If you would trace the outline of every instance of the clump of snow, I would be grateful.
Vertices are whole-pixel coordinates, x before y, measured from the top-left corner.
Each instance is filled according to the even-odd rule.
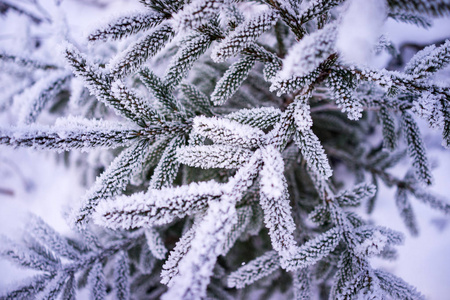
[[[341,26],[339,27],[336,46],[340,53],[342,58],[346,61],[362,64],[370,64],[373,54],[373,50],[381,34],[386,18],[386,5],[385,1],[371,0],[351,0],[343,16]]]

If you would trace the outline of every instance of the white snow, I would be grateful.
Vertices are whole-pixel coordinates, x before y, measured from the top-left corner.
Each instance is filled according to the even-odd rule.
[[[386,19],[386,5],[385,1],[373,0],[351,0],[347,9],[344,13],[341,25],[339,26],[336,46],[344,60],[361,64],[370,64],[376,44],[382,33],[383,25]]]

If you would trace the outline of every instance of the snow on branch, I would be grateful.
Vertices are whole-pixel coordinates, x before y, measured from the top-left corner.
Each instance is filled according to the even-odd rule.
[[[206,288],[209,283],[217,257],[221,254],[228,235],[232,228],[237,221],[235,202],[222,196],[222,201],[211,201],[205,216],[199,224],[196,234],[191,243],[191,247],[188,252],[181,260],[179,264],[179,274],[172,279],[173,283],[167,292],[163,295],[162,299],[166,300],[177,299],[200,299],[206,297]]]
[[[45,271],[50,273],[54,272],[59,268],[61,263],[59,259],[57,258],[49,251],[40,244],[35,242],[30,249],[10,240],[3,236],[1,236],[0,251],[0,256],[1,256],[21,266],[29,268],[40,271]]]
[[[272,79],[272,84],[270,88],[271,93],[277,91],[277,96],[280,97],[281,95],[291,93],[297,90],[299,90],[310,85],[318,78],[321,70],[317,69],[304,76],[298,76],[294,75],[287,78],[283,78],[278,75]]]
[[[172,188],[163,188],[159,190],[152,189],[145,193],[136,193],[130,196],[124,196],[118,197],[114,200],[105,201],[101,202],[96,210],[94,218],[96,223],[111,228],[122,228],[127,229],[131,228],[161,226],[169,223],[178,218],[193,214],[207,207],[210,201],[219,199],[224,193],[224,186],[213,181],[206,182],[194,183],[189,185]]]
[[[354,92],[357,87],[358,83],[355,77],[351,72],[343,70],[337,69],[332,72],[327,79],[327,83],[332,91],[333,98],[336,103],[342,112],[346,112],[349,119],[352,120],[359,120],[362,116],[363,108],[363,104],[354,96]]]
[[[32,125],[21,127],[13,127],[6,129],[0,129],[0,144],[16,147],[28,147],[36,149],[49,150],[54,150],[60,152],[75,149],[80,149],[83,151],[88,151],[94,148],[114,148],[130,144],[135,135],[135,127],[128,124],[123,124],[97,120],[89,120],[71,117],[72,118],[58,119],[54,126]]]
[[[221,145],[211,145],[209,146],[190,146],[178,148],[177,153],[177,159],[182,163],[194,167],[198,167],[206,169],[215,168],[225,168],[229,169],[238,168],[244,165],[250,158],[253,153],[250,150],[233,146]]]
[[[412,193],[416,199],[417,199],[422,202],[427,204],[432,208],[436,209],[447,215],[450,213],[450,204],[448,200],[441,198],[443,197],[438,196],[426,191],[425,190],[418,187],[418,188],[413,189]]]
[[[428,77],[434,73],[447,66],[450,62],[450,40],[446,40],[445,43],[438,47],[434,45],[429,46],[418,52],[414,56],[405,67],[404,73],[408,74],[412,74],[415,79],[424,79]]]
[[[396,12],[404,12],[418,14],[424,14],[431,17],[441,17],[450,15],[450,5],[447,0],[433,0],[429,1],[423,0],[387,0],[388,4],[391,11]]]
[[[301,12],[301,16],[300,17],[301,23],[305,23],[312,19],[318,15],[322,15],[335,6],[340,4],[341,3],[345,1],[343,0],[316,0],[309,2],[309,5]]]
[[[421,137],[419,128],[417,124],[409,113],[405,111],[406,112],[402,112],[402,127],[406,141],[408,145],[408,152],[409,156],[413,159],[413,166],[415,170],[415,173],[420,182],[424,183],[428,185],[432,184],[432,177],[431,172],[426,153],[426,149]]]
[[[207,118],[203,116],[199,116],[194,119],[193,126],[193,131],[198,134],[208,138],[218,144],[223,144],[234,145],[249,148],[257,147],[265,142],[265,136],[264,132],[256,128],[229,120],[217,118],[218,117]]]
[[[319,67],[319,65],[325,61],[330,55],[334,53],[334,47],[337,34],[336,29],[336,24],[330,24],[325,27],[305,37],[298,43],[290,49],[288,55],[283,61],[283,67],[277,76],[276,81],[285,80],[293,76],[302,77],[309,74]]]
[[[37,295],[41,299],[53,299],[57,297],[60,291],[63,287],[65,285],[66,281],[68,278],[68,274],[63,272],[58,272],[53,278],[52,280],[48,282],[46,286],[42,292]]]
[[[301,131],[308,130],[313,126],[313,120],[311,116],[310,107],[309,103],[308,102],[310,98],[310,95],[306,94],[308,95],[300,95],[295,98],[294,119],[297,129]]]
[[[311,129],[299,131],[294,134],[294,140],[299,148],[309,168],[321,179],[325,180],[332,176],[333,172],[331,168],[324,150],[318,138]]]
[[[114,281],[115,285],[113,289],[117,299],[125,299],[129,298],[130,294],[130,273],[129,258],[127,252],[123,251],[120,251],[116,258],[114,268]]]
[[[279,57],[271,52],[260,46],[254,43],[243,49],[242,54],[253,58],[260,62],[264,63],[263,75],[265,80],[269,81],[281,70],[283,62]]]
[[[196,87],[193,85],[187,84],[183,84],[183,82],[180,86],[180,88],[183,94],[192,105],[194,106],[193,109],[198,111],[205,115],[205,116],[210,117],[213,115],[211,108],[212,107],[210,99],[201,91]]]
[[[379,254],[383,251],[390,245],[399,245],[403,243],[404,237],[401,233],[383,227],[377,226],[370,226],[361,226],[355,230],[355,234],[361,239],[361,242],[357,245],[354,250],[354,254],[359,257],[364,258]]]
[[[121,152],[121,154],[115,158],[108,168],[96,179],[94,186],[89,189],[85,195],[79,207],[74,209],[72,218],[75,223],[81,225],[85,224],[88,220],[88,218],[96,208],[98,204],[105,200],[115,196],[121,194],[128,184],[133,175],[141,170],[143,165],[143,160],[145,157],[146,143],[137,142],[132,146]]]
[[[336,195],[334,199],[338,202],[340,206],[358,206],[362,202],[368,198],[372,197],[376,193],[376,188],[373,184],[361,183],[351,189],[348,189]]]
[[[416,217],[411,204],[408,198],[408,193],[406,189],[402,188],[398,188],[395,195],[395,200],[396,206],[401,218],[403,219],[403,222],[408,230],[412,236],[417,236],[419,233],[418,225],[416,219]]]
[[[191,246],[191,243],[195,235],[196,227],[198,224],[194,223],[192,227],[182,235],[180,239],[175,245],[174,249],[170,253],[169,257],[165,262],[162,268],[161,275],[161,282],[169,287],[173,285],[172,279],[179,273],[179,263],[189,250]]]
[[[221,254],[224,256],[228,254],[228,253],[237,241],[246,230],[252,216],[253,212],[250,206],[244,206],[236,209],[236,216],[237,220],[227,235],[227,237],[225,240]]]
[[[21,102],[21,111],[19,117],[19,123],[28,124],[34,123],[37,118],[46,105],[56,98],[57,95],[66,87],[72,76],[71,72],[63,71],[59,71],[39,80],[29,88],[25,89],[21,94],[15,97],[15,101]]]
[[[12,63],[32,69],[54,70],[60,69],[59,68],[59,67],[55,65],[46,63],[42,61],[21,56],[8,53],[4,52],[5,51],[0,50],[0,62],[5,62]]]
[[[164,244],[164,242],[159,232],[154,228],[146,228],[145,231],[145,235],[147,243],[147,245],[149,249],[155,258],[160,260],[165,259],[168,250],[167,249]]]
[[[218,45],[213,50],[211,57],[215,62],[220,62],[224,61],[230,57],[238,54],[241,50],[250,45],[259,38],[260,35],[272,28],[278,19],[279,15],[275,10],[270,10],[262,13],[240,25]]]
[[[180,113],[182,109],[180,104],[178,100],[173,95],[171,87],[167,86],[163,81],[163,80],[156,75],[149,69],[144,67],[139,73],[142,80],[145,85],[153,95],[157,99],[167,111],[167,115],[176,115]]]
[[[131,45],[122,53],[118,55],[109,62],[109,67],[112,77],[116,79],[122,78],[137,71],[150,57],[154,55],[165,46],[166,43],[173,38],[174,34],[173,28],[168,24],[162,24],[156,28],[153,32],[141,38],[135,43]]]
[[[72,260],[76,260],[80,258],[80,252],[67,242],[68,241],[47,224],[39,217],[35,215],[30,214],[29,217],[30,220],[27,224],[28,233],[32,234],[35,238],[41,241],[58,255]]]
[[[150,12],[146,13],[137,13],[133,15],[129,16],[124,16],[117,19],[109,23],[102,28],[96,30],[88,36],[88,41],[97,41],[118,40],[123,38],[137,33],[141,31],[150,29],[156,26],[162,22],[165,16],[161,13],[155,12]]]
[[[210,46],[212,41],[211,37],[203,34],[198,35],[198,37],[194,38],[182,46],[179,50],[176,56],[172,59],[170,64],[167,69],[166,73],[164,77],[164,81],[168,86],[173,87],[177,86],[186,75],[196,61]]]
[[[222,105],[239,89],[243,82],[247,77],[255,63],[255,59],[252,57],[243,57],[238,61],[232,64],[222,77],[217,83],[213,92],[211,95],[211,101],[216,105]]]
[[[41,291],[43,291],[48,283],[48,281],[51,277],[47,273],[36,275],[23,281],[15,286],[16,289],[11,291],[4,291],[0,296],[8,299],[19,299],[32,298]]]
[[[383,143],[383,147],[388,150],[391,151],[395,150],[395,149],[397,145],[397,135],[395,126],[395,122],[393,116],[386,107],[382,107],[379,112],[379,116],[381,120],[382,124]]]
[[[0,111],[13,105],[13,101],[22,102],[22,123],[33,123],[39,115],[55,117],[77,106],[83,115],[115,119],[103,105],[132,122],[128,123],[68,117],[58,120],[54,126],[34,125],[0,129],[0,145],[58,150],[124,147],[115,156],[85,195],[70,217],[78,226],[83,241],[63,237],[39,218],[31,218],[21,244],[5,239],[0,244],[0,254],[15,263],[44,273],[20,283],[15,291],[2,293],[1,299],[54,298],[75,299],[77,290],[86,287],[92,299],[108,297],[145,299],[149,298],[176,299],[232,298],[244,295],[275,295],[286,298],[308,299],[329,294],[329,299],[371,299],[380,298],[423,299],[422,295],[399,278],[370,267],[370,257],[393,258],[404,237],[398,232],[366,222],[353,208],[367,201],[373,209],[377,188],[382,184],[396,188],[395,200],[400,215],[413,235],[418,233],[416,220],[408,197],[412,196],[445,214],[450,214],[450,203],[422,188],[418,182],[431,183],[431,172],[418,126],[411,113],[425,119],[432,128],[443,129],[444,145],[450,144],[450,88],[432,76],[450,64],[450,41],[418,51],[402,72],[363,66],[375,51],[393,46],[378,31],[387,18],[427,27],[435,16],[450,16],[448,0],[348,0],[274,0],[252,1],[211,0],[140,0],[146,9],[116,19],[99,29],[90,31],[89,41],[123,40],[133,35],[125,51],[116,53],[117,43],[112,46],[91,43],[85,54],[69,44],[63,53],[77,79],[56,65],[1,52],[0,62],[15,74],[2,73],[8,84],[20,79],[0,100]],[[406,151],[391,154],[384,150],[397,148],[398,124],[406,140],[414,169],[400,180],[388,169],[396,165]],[[34,39],[35,31],[30,22],[25,52],[35,57],[52,52],[46,39],[39,45]],[[86,158],[77,156],[77,166],[88,175],[98,172]],[[341,190],[349,171],[358,184]],[[97,230],[87,224],[91,220],[108,230]],[[114,56],[105,68],[103,58]],[[58,108],[49,108],[55,98]],[[255,282],[268,276],[262,284]]]
[[[273,146],[268,146],[262,150],[263,167],[260,173],[260,192],[261,196],[260,201],[261,206],[264,211],[264,219],[266,226],[269,230],[269,234],[272,243],[272,247],[283,257],[290,257],[295,249],[296,243],[294,239],[293,233],[296,227],[292,217],[286,180],[284,176],[284,162],[280,152]]]
[[[228,287],[232,288],[234,287],[240,289],[246,286],[251,284],[256,281],[269,275],[281,267],[280,266],[279,257],[277,251],[268,251],[263,255],[247,263],[242,267],[228,275],[227,279],[227,283]]]
[[[176,149],[181,146],[185,144],[185,140],[184,136],[177,135],[170,141],[163,153],[154,171],[149,184],[149,187],[153,189],[159,189],[164,186],[171,186],[177,175],[180,165],[176,158]]]
[[[98,261],[92,268],[89,273],[88,279],[88,283],[90,292],[90,298],[93,299],[104,299],[106,296],[106,279],[103,270],[102,264]]]
[[[318,236],[314,239],[310,240],[301,246],[296,249],[289,258],[282,258],[281,263],[282,267],[287,270],[290,271],[300,268],[304,268],[308,266],[312,265],[316,263],[324,257],[330,254],[336,247],[341,239],[341,232],[338,228],[333,228]]]
[[[248,125],[262,129],[269,128],[267,127],[273,126],[280,121],[282,113],[279,109],[272,107],[260,107],[262,108],[244,109],[240,110],[227,115],[225,117],[231,120],[236,121],[242,124]]]
[[[195,29],[200,27],[208,23],[211,19],[215,18],[223,7],[231,2],[230,0],[194,0],[188,5],[174,18],[178,25],[180,29]]]
[[[66,59],[72,68],[73,72],[84,81],[85,86],[89,89],[90,93],[95,96],[98,100],[103,102],[108,106],[114,109],[116,113],[130,119],[137,119],[134,113],[128,109],[129,105],[125,102],[118,99],[113,95],[112,88],[112,78],[97,67],[94,66],[87,61],[86,56],[82,54],[72,45],[67,45],[65,52]]]
[[[132,120],[139,124],[140,122],[144,121],[149,121],[153,123],[160,123],[163,118],[159,114],[152,106],[148,99],[143,99],[130,89],[124,85],[122,81],[118,80],[112,84],[111,89],[112,93],[116,99],[120,101],[124,109],[130,112],[132,117]]]
[[[406,283],[405,281],[398,277],[382,270],[374,270],[375,274],[380,281],[380,287],[389,295],[394,298],[400,299],[411,300],[422,300],[426,298],[419,292],[418,292],[416,288]]]

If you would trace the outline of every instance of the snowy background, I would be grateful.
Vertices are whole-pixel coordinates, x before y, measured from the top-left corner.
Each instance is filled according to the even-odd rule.
[[[65,221],[64,213],[71,204],[79,200],[85,189],[81,183],[84,175],[77,168],[65,166],[61,155],[20,149],[0,148],[0,232],[9,236],[17,236],[26,211],[31,211],[39,215],[58,231],[69,234],[70,230]],[[31,25],[27,17],[10,12],[0,17],[0,49],[29,55],[26,50],[31,37],[38,37],[43,44],[39,53],[32,53],[44,60],[50,58],[57,63],[62,63],[59,54],[59,44],[65,37],[78,45],[86,45],[86,38],[91,29],[106,23],[109,19],[141,8],[137,0],[8,0],[16,5],[21,7],[43,19],[42,25]],[[394,190],[381,186],[374,214],[370,217],[378,224],[403,231],[406,236],[405,246],[399,247],[399,259],[393,262],[373,261],[374,267],[380,266],[401,277],[424,293],[428,299],[446,299],[450,293],[450,239],[449,218],[416,201],[412,201],[420,228],[420,235],[416,238],[410,237],[400,218],[394,203]],[[392,40],[397,48],[408,43],[423,45],[434,43],[450,37],[450,20],[442,19],[436,21],[433,27],[427,30],[411,25],[400,24],[389,20],[381,30]],[[436,181],[432,189],[436,193],[450,199],[450,153],[442,148],[440,133],[429,129],[423,123],[421,129],[427,145],[429,157],[436,166],[433,172]],[[31,274],[27,271],[18,269],[8,262],[0,261],[0,291],[16,279]],[[5,112],[0,111],[0,126],[4,127],[17,122],[17,110]],[[386,66],[390,58],[384,54],[374,59],[371,63],[380,67]],[[6,77],[0,75],[0,88],[3,94],[12,83],[7,81]],[[406,160],[403,165],[394,170],[395,175],[403,176],[409,164]],[[448,67],[439,73],[440,79],[449,83],[450,71]],[[405,53],[407,59],[414,54]],[[339,177],[339,170],[335,170],[335,175]],[[356,37],[362,32],[355,32]]]

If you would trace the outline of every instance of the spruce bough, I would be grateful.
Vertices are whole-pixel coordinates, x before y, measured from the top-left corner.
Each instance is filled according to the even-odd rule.
[[[68,43],[64,49],[65,59],[73,74],[61,71],[62,67],[0,53],[0,60],[51,73],[49,79],[34,83],[37,97],[26,103],[23,125],[0,129],[0,145],[62,151],[77,149],[85,151],[100,148],[120,150],[73,210],[70,221],[79,233],[80,239],[66,239],[36,216],[30,216],[29,230],[20,243],[5,238],[0,247],[1,254],[18,264],[42,272],[1,295],[4,299],[53,298],[76,299],[78,289],[87,287],[93,299],[103,299],[111,294],[118,299],[245,299],[252,295],[283,294],[286,298],[313,299],[326,296],[330,299],[424,299],[423,295],[399,277],[371,266],[370,257],[393,258],[404,238],[401,233],[369,222],[351,207],[366,207],[370,214],[374,209],[379,184],[396,189],[394,203],[412,236],[419,233],[410,199],[415,198],[446,214],[450,213],[447,201],[426,191],[426,186],[432,184],[432,175],[424,143],[415,118],[424,118],[431,127],[441,129],[445,148],[450,146],[450,88],[434,82],[433,75],[450,63],[450,41],[420,50],[401,71],[373,68],[346,60],[338,45],[343,16],[358,0],[326,1],[263,0],[259,1],[200,0],[187,1],[141,0],[142,9],[139,13],[122,17],[91,33],[87,39],[93,46],[128,38],[129,46],[103,63],[94,60],[92,50],[83,51]],[[381,1],[385,17],[426,27],[433,18],[450,16],[450,4],[445,0]],[[71,105],[90,107],[99,102],[105,106],[101,120],[94,119],[91,109],[78,117],[64,116],[51,126],[39,125],[39,116],[49,102],[63,91],[71,93]],[[389,172],[406,154],[411,158],[411,168],[403,179]],[[354,175],[345,189],[335,172],[337,166],[344,166]],[[391,50],[385,37],[378,37],[374,48]],[[86,92],[76,94],[71,83],[81,79]],[[381,137],[370,136],[375,127],[380,127]]]

